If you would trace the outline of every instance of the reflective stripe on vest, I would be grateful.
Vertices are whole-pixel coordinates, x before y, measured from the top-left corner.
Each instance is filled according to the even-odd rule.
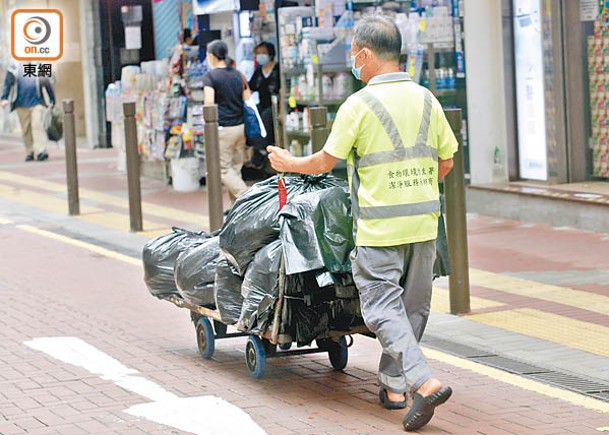
[[[352,212],[354,220],[354,238],[357,228],[357,222],[359,218],[370,219],[384,219],[409,216],[421,215],[440,212],[440,199],[416,203],[382,206],[360,207],[358,195],[361,183],[359,177],[359,168],[420,158],[429,158],[438,159],[437,150],[427,145],[427,140],[431,118],[432,104],[432,98],[429,90],[424,90],[424,105],[421,123],[418,133],[415,146],[406,148],[392,117],[380,100],[366,91],[361,91],[358,96],[364,101],[379,120],[394,146],[394,150],[375,152],[359,157],[354,150],[354,166],[348,164],[348,171],[351,175],[352,191]]]
[[[430,201],[417,203],[403,204],[386,206],[364,207],[359,207],[360,217],[366,219],[379,219],[396,217],[413,216],[440,212],[440,200],[432,200]]]
[[[424,105],[422,121],[416,140],[415,146],[411,147],[405,148],[400,134],[394,121],[390,114],[380,100],[376,97],[368,92],[364,91],[359,94],[361,98],[372,110],[381,123],[384,129],[394,146],[394,150],[386,151],[380,151],[362,156],[358,167],[367,167],[381,164],[420,158],[430,157],[437,161],[438,153],[436,149],[427,145],[427,140],[429,129],[431,115],[432,101],[429,91],[424,90]]]

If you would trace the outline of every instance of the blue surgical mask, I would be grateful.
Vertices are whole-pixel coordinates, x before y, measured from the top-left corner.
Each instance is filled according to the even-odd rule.
[[[356,57],[364,50],[362,49],[356,54],[351,56],[352,73],[357,80],[361,80],[361,71],[365,65],[365,64],[357,68],[355,67],[356,61]]]
[[[259,54],[257,55],[256,56],[256,60],[259,65],[263,66],[267,65],[270,61],[270,56],[267,54]]]

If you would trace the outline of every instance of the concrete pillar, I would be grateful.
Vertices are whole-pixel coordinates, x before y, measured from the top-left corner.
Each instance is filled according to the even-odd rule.
[[[87,0],[80,0],[81,57],[84,94],[84,113],[87,143],[87,148],[105,147],[105,120],[103,114],[104,105],[103,101],[103,79],[100,75],[103,70],[101,58],[101,43],[98,3]]]
[[[467,92],[469,152],[471,179],[472,185],[493,182],[493,164],[495,146],[499,147],[502,164],[502,172],[499,177],[507,182],[507,137],[504,80],[501,2],[497,0],[465,0],[465,20],[464,24]]]

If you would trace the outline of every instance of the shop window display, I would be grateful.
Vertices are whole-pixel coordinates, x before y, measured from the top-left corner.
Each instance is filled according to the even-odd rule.
[[[330,125],[340,105],[350,95],[362,87],[362,83],[354,79],[351,73],[350,56],[353,28],[362,17],[374,14],[381,14],[393,18],[401,32],[403,40],[402,69],[408,72],[413,79],[431,90],[445,107],[457,107],[463,109],[464,125],[466,117],[465,70],[462,33],[463,16],[462,3],[457,0],[379,1],[368,2],[336,0],[317,0],[313,6],[282,8],[278,10],[278,32],[282,86],[280,106],[282,133],[280,139],[285,147],[297,154],[310,154],[312,150],[310,138],[309,107],[327,106]]]
[[[591,151],[591,177],[609,178],[609,107],[607,95],[609,94],[609,25],[605,24],[600,20],[595,20],[593,27],[593,33],[587,36],[587,60],[589,85],[590,117],[589,143]]]
[[[203,90],[201,79],[207,69],[205,64],[197,60],[197,50],[186,50],[180,43],[169,58],[150,62],[143,62],[138,66],[128,66],[123,68],[120,81],[110,84],[106,91],[106,118],[112,125],[112,145],[119,150],[118,169],[124,172],[126,168],[124,143],[123,102],[136,102],[138,148],[143,164],[156,165],[159,169],[154,174],[162,173],[163,180],[169,181],[171,174],[169,164],[172,160],[189,158],[202,160],[197,166],[203,168],[204,151]],[[198,184],[198,179],[205,173],[198,173],[193,187]]]

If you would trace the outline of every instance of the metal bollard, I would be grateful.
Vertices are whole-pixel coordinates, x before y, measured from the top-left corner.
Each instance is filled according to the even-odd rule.
[[[128,191],[129,199],[130,227],[132,232],[143,231],[141,199],[140,174],[139,155],[137,145],[137,131],[135,115],[135,103],[130,102],[128,103],[123,103],[126,154],[127,166]]]
[[[310,110],[311,134],[312,152],[314,153],[322,149],[329,135],[330,131],[327,125],[327,107],[312,107]]]
[[[76,144],[75,131],[74,101],[70,99],[63,100],[64,120],[65,149],[66,171],[67,187],[69,215],[80,215],[78,178]]]
[[[203,109],[203,114],[205,122],[204,132],[205,136],[205,157],[207,174],[206,177],[206,182],[208,197],[208,206],[210,225],[210,231],[214,231],[221,228],[223,224],[223,203],[220,162],[218,114],[218,110],[217,105],[205,105]]]
[[[451,273],[449,279],[450,309],[452,314],[470,313],[470,295],[466,213],[465,198],[464,168],[462,138],[461,134],[462,118],[461,109],[446,109],[445,115],[459,143],[459,148],[454,157],[454,166],[452,171],[446,176],[444,184],[445,189],[447,232],[449,254],[451,265]]]
[[[279,106],[278,95],[271,95],[271,104],[273,120],[273,124],[275,143],[274,145],[283,148],[285,147],[282,138],[283,138],[280,127]]]

